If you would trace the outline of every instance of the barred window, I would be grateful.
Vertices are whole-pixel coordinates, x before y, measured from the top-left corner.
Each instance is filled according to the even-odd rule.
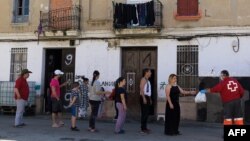
[[[11,51],[11,59],[10,76],[10,81],[15,81],[20,74],[22,69],[28,68],[27,67],[27,48],[12,48]]]
[[[177,46],[177,67],[178,85],[179,85],[186,90],[193,90],[197,88],[199,82],[198,71],[198,46],[196,45],[179,45],[181,46]]]

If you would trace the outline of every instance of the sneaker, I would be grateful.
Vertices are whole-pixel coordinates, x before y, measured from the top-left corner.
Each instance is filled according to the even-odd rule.
[[[126,132],[123,130],[118,131],[120,132],[115,132],[115,134],[124,134]]]
[[[139,133],[144,134],[148,134],[150,133],[146,130],[141,130],[141,132]]]
[[[71,131],[81,131],[76,127],[71,127]]]
[[[28,124],[23,123],[21,124],[19,125],[21,126],[26,126]]]
[[[62,122],[61,120],[59,123],[60,126],[63,126],[64,124],[63,120]]]
[[[53,128],[59,128],[61,126],[59,125],[55,123],[55,124],[52,125]]]
[[[20,125],[13,125],[14,128],[22,128],[24,126]]]
[[[89,128],[88,131],[93,133],[94,132],[98,132],[98,130],[97,129]]]

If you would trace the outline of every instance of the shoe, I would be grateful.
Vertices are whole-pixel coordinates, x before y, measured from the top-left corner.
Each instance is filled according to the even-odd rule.
[[[97,129],[89,128],[88,131],[94,133],[95,132],[99,132]]]
[[[81,131],[76,127],[71,127],[71,131]]]
[[[52,127],[55,128],[59,128],[61,126],[57,124],[53,124]]]
[[[141,132],[139,133],[144,134],[148,134],[150,133],[146,130],[141,130]]]
[[[14,128],[22,128],[24,126],[20,125],[13,125]]]
[[[19,125],[21,126],[26,126],[28,124],[23,123],[21,124]]]
[[[59,124],[60,126],[64,126],[64,122],[60,121]]]
[[[118,131],[120,132],[115,132],[115,134],[124,134],[126,132],[123,130]]]

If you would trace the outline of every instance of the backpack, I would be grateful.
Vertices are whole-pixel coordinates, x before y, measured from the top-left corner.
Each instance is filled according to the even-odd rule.
[[[112,91],[110,95],[109,96],[110,101],[111,100],[115,100],[115,89],[116,88],[112,89]]]

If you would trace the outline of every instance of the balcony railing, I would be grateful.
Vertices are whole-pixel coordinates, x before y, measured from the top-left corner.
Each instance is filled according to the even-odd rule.
[[[113,18],[113,27],[116,29],[138,28],[162,28],[162,3],[158,0],[153,0],[147,3],[133,4],[113,3],[113,9],[114,13]]]
[[[59,31],[76,30],[80,30],[81,14],[81,8],[78,6],[73,6],[71,7],[63,8],[52,10],[51,10],[48,12],[41,12],[40,20],[42,25],[43,31]]]

